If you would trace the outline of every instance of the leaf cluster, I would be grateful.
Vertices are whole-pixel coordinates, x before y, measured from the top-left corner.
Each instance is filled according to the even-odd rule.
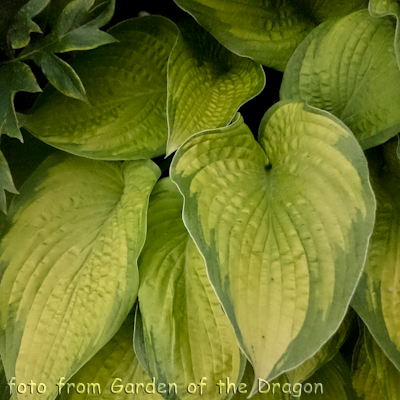
[[[133,398],[144,399],[292,399],[299,398],[388,400],[399,398],[400,344],[399,326],[400,166],[400,44],[399,33],[400,3],[396,0],[273,1],[243,0],[175,0],[183,19],[143,13],[132,19],[115,18],[115,0],[33,0],[0,4],[0,145],[9,160],[0,152],[0,304],[0,398],[60,400]],[[8,138],[24,140],[25,144],[14,154],[7,150]],[[33,93],[34,103],[19,105],[16,93]],[[264,112],[259,122],[250,110],[258,108]],[[279,79],[279,98],[270,93]]]

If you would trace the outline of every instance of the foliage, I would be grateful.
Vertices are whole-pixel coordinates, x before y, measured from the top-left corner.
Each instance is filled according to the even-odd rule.
[[[178,16],[147,15],[129,19],[115,16],[115,0],[31,0],[10,5],[5,1],[0,34],[0,207],[3,212],[0,219],[0,397],[6,399],[168,399],[286,399],[399,399],[398,381],[400,372],[399,248],[400,128],[400,4],[398,0],[342,1],[174,0]],[[279,99],[269,96],[274,78],[280,77]],[[24,138],[25,144],[10,152],[11,143]],[[258,119],[249,109],[262,108],[263,116]]]

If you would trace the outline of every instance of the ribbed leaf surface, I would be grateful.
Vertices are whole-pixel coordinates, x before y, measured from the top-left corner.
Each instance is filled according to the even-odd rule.
[[[168,386],[164,389],[154,384],[152,380],[139,362],[133,350],[133,314],[130,314],[114,337],[86,364],[68,381],[70,385],[60,386],[61,394],[60,400],[128,400],[133,398],[137,400],[162,400],[163,398],[157,391],[168,391]]]
[[[342,16],[367,6],[367,0],[355,0],[351,1],[343,0],[308,0],[299,2],[294,0],[202,0],[174,0],[178,5],[189,13],[222,44],[236,54],[246,56],[267,66],[278,70],[283,71],[292,53],[308,33],[317,25],[328,18]]]
[[[177,42],[171,54],[168,65],[168,108],[169,138],[167,148],[167,154],[173,153],[189,136],[202,130],[220,127],[228,124],[240,106],[246,101],[260,93],[265,83],[265,76],[260,65],[248,59],[236,56],[221,45],[208,33],[191,19],[180,25],[180,32]]]
[[[229,378],[232,383],[239,384],[245,365],[245,359],[239,349],[234,332],[222,309],[208,278],[204,260],[189,235],[182,221],[183,198],[176,186],[170,179],[166,178],[157,184],[151,196],[148,215],[148,233],[145,245],[139,259],[140,285],[139,290],[139,304],[141,317],[135,328],[135,348],[139,358],[144,360],[150,375],[156,377],[157,382],[166,383],[173,382],[177,384],[177,394],[165,395],[166,399],[190,399],[198,396],[205,400],[229,399],[232,395],[225,391],[219,392],[216,384]],[[200,382],[205,383],[200,393]],[[137,343],[142,337],[145,343]]]
[[[282,99],[300,99],[313,106],[327,110],[339,118],[350,128],[364,149],[381,144],[397,134],[400,129],[400,72],[394,49],[395,26],[391,18],[375,18],[369,15],[368,10],[362,10],[335,21],[329,21],[316,28],[298,47],[289,62],[283,78],[280,95]]]
[[[371,172],[371,180],[377,200],[377,211],[375,228],[370,242],[366,264],[363,274],[352,301],[352,305],[368,327],[371,333],[393,363],[400,369],[400,323],[399,319],[400,307],[400,283],[399,279],[400,267],[400,205],[398,200],[400,192],[400,163],[396,154],[397,138],[395,138],[380,148],[371,150],[368,156]]]
[[[74,154],[97,159],[114,160],[151,158],[165,153],[168,130],[166,115],[167,84],[166,77],[168,57],[176,39],[177,30],[174,24],[166,18],[155,16],[124,21],[108,31],[120,42],[81,53],[70,63],[84,84],[90,106],[79,101],[65,96],[49,86],[35,104],[33,112],[23,118],[22,124],[34,135],[48,144]]]
[[[295,367],[315,353],[337,329],[344,316],[362,269],[368,240],[373,228],[375,203],[368,179],[366,160],[358,144],[350,132],[334,116],[297,103],[279,103],[268,111],[261,124],[258,144],[240,116],[228,127],[200,133],[192,137],[178,150],[171,167],[171,177],[178,185],[185,198],[184,222],[206,260],[209,277],[234,328],[241,347],[254,367],[256,378],[271,379],[283,372]]]
[[[137,258],[145,240],[147,203],[150,192],[160,173],[158,167],[150,161],[136,161],[121,163],[100,162],[57,153],[48,158],[22,187],[20,195],[10,208],[11,225],[2,240],[0,246],[0,352],[8,379],[15,376],[17,382],[44,382],[47,387],[46,393],[29,395],[30,399],[52,400],[57,390],[55,383],[62,377],[68,379],[114,335],[123,322],[137,297],[138,283]]]

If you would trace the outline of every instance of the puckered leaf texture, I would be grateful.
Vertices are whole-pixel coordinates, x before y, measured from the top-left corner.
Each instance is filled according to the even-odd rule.
[[[184,143],[177,153],[171,166],[171,176],[185,197],[184,222],[205,259],[210,280],[234,329],[241,347],[252,364],[257,378],[269,380],[294,367],[313,355],[335,332],[343,319],[363,267],[368,241],[374,225],[375,200],[368,179],[368,171],[365,156],[351,132],[338,120],[330,114],[299,103],[281,102],[272,107],[262,119],[258,144],[240,116],[230,126],[197,134]]]
[[[136,300],[139,282],[137,264],[137,259],[145,239],[148,197],[160,173],[158,168],[151,160],[114,163],[90,160],[57,152],[49,157],[27,181],[9,211],[10,224],[0,244],[0,352],[8,380],[14,376],[17,382],[43,382],[47,388],[45,394],[29,394],[30,399],[53,400],[57,391],[57,383],[62,376],[68,379],[102,347],[118,330]]]

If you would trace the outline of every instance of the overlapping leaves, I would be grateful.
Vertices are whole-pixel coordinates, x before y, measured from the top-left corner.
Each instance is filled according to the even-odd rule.
[[[240,117],[229,127],[197,134],[182,145],[172,162],[171,177],[178,185],[185,198],[184,221],[206,261],[209,278],[232,324],[241,347],[254,367],[256,378],[270,379],[296,366],[316,352],[337,329],[343,317],[362,270],[368,239],[372,231],[375,206],[365,159],[351,132],[331,115],[305,106],[300,103],[279,103],[268,111],[261,124],[259,145]]]
[[[280,95],[282,99],[300,99],[316,107],[327,110],[339,118],[349,127],[364,149],[379,145],[397,134],[400,129],[400,72],[394,49],[394,40],[395,28],[392,20],[386,17],[375,18],[368,14],[368,10],[361,10],[340,19],[326,22],[315,29],[297,48],[289,62],[283,78]]]
[[[399,324],[398,316],[400,311],[398,298],[399,294],[399,281],[398,277],[400,269],[399,249],[400,241],[400,211],[398,199],[399,198],[400,182],[399,161],[396,154],[397,139],[393,139],[382,147],[370,150],[368,156],[371,172],[371,180],[377,200],[377,219],[369,246],[366,265],[359,285],[352,301],[352,305],[368,327],[374,337],[392,362],[400,369],[400,347]]]
[[[236,56],[221,45],[209,34],[190,18],[179,25],[180,33],[176,44],[170,56],[168,66],[168,110],[169,138],[167,148],[167,155],[176,150],[188,137],[202,130],[226,126],[243,103],[260,93],[265,83],[265,76],[260,65],[246,58]]]
[[[60,386],[61,392],[60,400],[85,400],[94,398],[97,400],[127,400],[133,397],[137,400],[161,400],[164,398],[157,392],[168,392],[168,386],[164,389],[160,386],[154,384],[153,380],[149,376],[139,362],[134,352],[132,344],[133,330],[133,313],[130,313],[120,329],[110,341],[83,367],[68,381],[69,385]]]
[[[150,17],[128,20],[112,28],[110,32],[119,42],[88,52],[83,53],[74,59],[72,65],[82,80],[87,92],[90,105],[86,105],[79,101],[66,97],[49,87],[38,100],[32,113],[26,116],[23,121],[23,126],[40,139],[53,146],[75,154],[92,158],[112,160],[149,158],[164,154],[167,138],[166,98],[167,94],[166,74],[168,56],[176,40],[177,30],[172,22],[162,17]]]
[[[359,398],[367,400],[396,400],[400,398],[400,391],[398,383],[400,376],[400,372],[385,355],[381,348],[372,336],[366,327],[362,326],[362,330],[355,351],[355,356],[353,362],[353,385]]]
[[[224,382],[228,376],[233,384],[239,384],[245,365],[245,360],[239,349],[233,330],[222,310],[220,304],[208,279],[204,261],[184,225],[182,219],[183,199],[176,186],[168,177],[158,182],[151,196],[148,213],[148,231],[145,245],[139,259],[140,284],[139,291],[139,303],[141,318],[136,318],[135,335],[135,350],[147,369],[150,376],[154,376],[158,382],[167,384],[173,381],[177,386],[177,394],[164,397],[178,399],[191,399],[196,392],[203,399],[228,399],[232,396],[225,389],[219,393],[216,385],[220,380]]]
[[[257,0],[174,0],[179,6],[194,16],[196,20],[220,42],[232,52],[242,56],[246,56],[267,66],[283,71],[292,53],[309,32],[320,23],[329,18],[345,15],[368,5],[366,0],[355,0],[351,1],[341,0],[328,1],[324,0],[309,0],[300,2],[292,0],[278,1],[270,0],[261,2]]]
[[[11,226],[2,239],[0,251],[0,352],[8,379],[15,376],[17,382],[44,382],[47,387],[46,395],[35,394],[30,398],[53,399],[57,388],[55,384],[62,376],[67,379],[97,352],[117,331],[126,317],[137,296],[138,284],[137,258],[145,240],[147,203],[150,192],[159,175],[159,168],[149,160],[118,163],[100,162],[57,153],[49,157],[26,183],[10,209]]]

